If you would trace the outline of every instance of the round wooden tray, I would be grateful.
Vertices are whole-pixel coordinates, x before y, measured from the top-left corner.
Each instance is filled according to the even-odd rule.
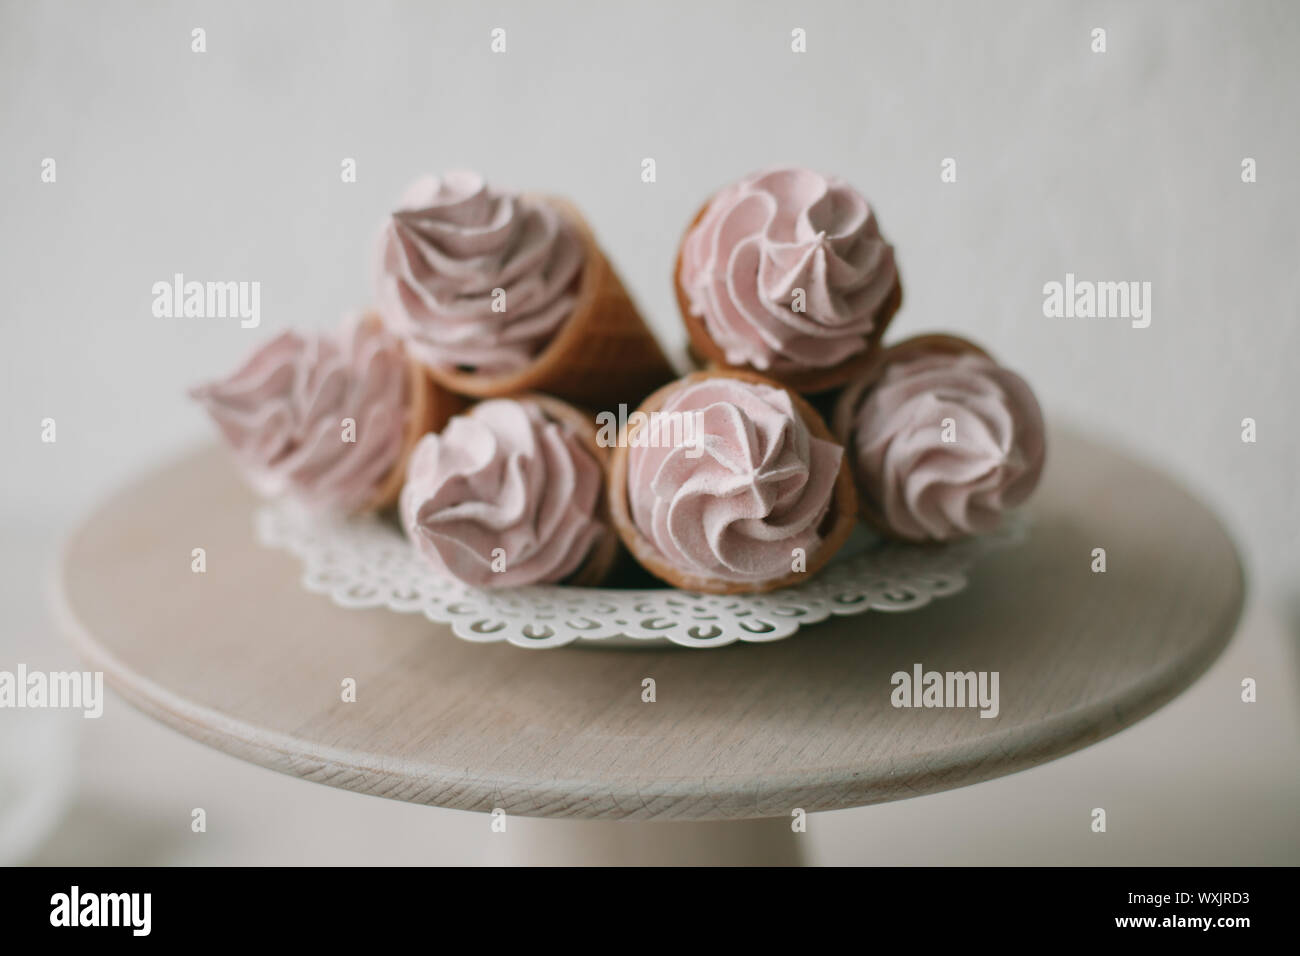
[[[443,626],[409,615],[341,609],[299,587],[297,560],[253,541],[253,500],[218,449],[199,451],[138,480],[98,507],[69,540],[57,575],[58,607],[81,653],[125,699],[184,733],[244,759],[316,782],[417,803],[528,816],[680,820],[765,817],[854,806],[953,788],[1017,771],[1081,748],[1139,720],[1190,684],[1227,644],[1243,602],[1243,576],[1234,546],[1212,514],[1163,474],[1071,431],[1053,433],[1044,485],[1030,504],[1032,526],[1026,543],[989,554],[974,567],[966,592],[906,615],[877,613],[828,621],[779,644],[731,646],[717,651],[568,649],[541,654],[503,644],[475,645],[457,639]],[[894,708],[891,674],[924,670],[999,672],[1000,714],[988,720],[973,709]],[[190,570],[194,548],[206,549],[206,573]],[[1091,571],[1095,548],[1106,549],[1107,573]],[[356,703],[340,699],[345,678],[356,680]],[[641,700],[645,678],[655,680],[656,703]]]

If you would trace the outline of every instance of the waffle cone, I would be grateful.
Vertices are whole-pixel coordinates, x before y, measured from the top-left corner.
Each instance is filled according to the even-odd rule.
[[[405,481],[408,461],[419,439],[429,432],[440,432],[449,419],[465,408],[468,404],[465,399],[443,388],[433,381],[424,366],[408,357],[409,394],[408,417],[398,462],[386,477],[370,502],[363,508],[363,512],[383,510],[395,504]]]
[[[853,379],[870,363],[879,351],[879,344],[888,325],[901,306],[903,293],[901,282],[896,279],[893,290],[877,314],[874,328],[866,340],[866,348],[835,365],[824,368],[784,371],[768,369],[760,373],[802,394],[815,394],[836,389]],[[674,269],[674,285],[677,302],[688,336],[690,354],[698,364],[714,368],[750,370],[750,366],[736,366],[726,360],[725,350],[712,339],[702,316],[694,314],[681,278],[684,247],[686,238],[701,220],[709,207],[707,202],[697,213],[682,237]]]
[[[716,594],[763,593],[806,581],[823,567],[845,542],[856,523],[856,494],[846,458],[842,459],[830,507],[822,525],[826,529],[820,546],[807,556],[807,569],[801,572],[793,572],[759,582],[740,582],[701,574],[680,568],[667,561],[633,521],[627,495],[629,446],[625,434],[611,453],[609,481],[609,508],[615,527],[628,550],[645,569],[665,582],[684,590]],[[712,378],[727,378],[784,389],[790,394],[794,407],[813,436],[828,441],[835,440],[819,413],[796,392],[776,381],[746,370],[717,368],[690,374],[657,390],[642,403],[638,410],[647,414],[660,409],[672,392],[681,387]]]
[[[540,197],[557,208],[575,227],[585,249],[585,262],[578,284],[574,310],[550,343],[523,369],[495,375],[452,368],[430,369],[436,380],[451,391],[474,397],[506,396],[528,391],[549,393],[591,408],[613,408],[622,403],[633,405],[654,389],[674,378],[676,373],[650,329],[644,321],[579,210],[568,201],[555,197]]]
[[[872,361],[863,367],[855,378],[849,382],[837,398],[831,420],[831,427],[837,441],[845,448],[846,458],[856,459],[854,442],[855,420],[863,402],[890,363],[928,352],[971,353],[992,359],[987,352],[973,342],[957,336],[937,333],[917,336],[876,351]],[[888,538],[916,543],[911,539],[897,535],[886,522],[882,510],[863,487],[857,487],[859,515],[874,531]]]

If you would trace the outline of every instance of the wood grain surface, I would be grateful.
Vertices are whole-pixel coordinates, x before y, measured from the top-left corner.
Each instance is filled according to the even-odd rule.
[[[1075,432],[1054,432],[1044,484],[1029,506],[1033,518],[1027,542],[982,558],[965,593],[907,614],[869,613],[819,624],[782,642],[711,650],[569,648],[547,651],[462,642],[441,625],[384,610],[347,611],[300,588],[297,560],[253,541],[253,500],[218,449],[204,449],[140,479],[98,507],[68,541],[55,582],[59,610],[80,652],[125,699],[187,735],[257,764],[324,784],[416,803],[527,816],[691,820],[780,816],[906,798],[1012,773],[1073,751],[1132,724],[1189,685],[1219,653],[1232,633],[1243,601],[1243,576],[1233,544],[1213,516],[1169,478]],[[890,676],[917,663],[937,671],[999,671],[1000,714],[989,720],[973,709],[894,708]],[[191,550],[206,548],[207,573],[191,572]],[[1106,548],[1108,572],[1093,574],[1091,551]],[[357,702],[341,701],[341,680],[357,680]],[[657,702],[641,702],[641,681],[656,680]]]

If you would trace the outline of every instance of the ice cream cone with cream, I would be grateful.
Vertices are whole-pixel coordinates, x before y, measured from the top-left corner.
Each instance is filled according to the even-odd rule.
[[[492,188],[476,172],[456,171],[441,177],[426,176],[413,183],[382,229],[374,275],[382,314],[405,339],[410,350],[447,389],[476,398],[511,395],[525,391],[546,392],[591,408],[614,408],[620,403],[634,404],[676,374],[576,206],[559,197],[518,194]]]
[[[378,510],[393,504],[404,480],[407,460],[420,436],[438,429],[466,402],[436,384],[374,313],[350,319],[338,330],[322,334],[285,332],[261,346],[231,376],[196,387],[191,393],[212,418],[250,485],[265,497],[287,496],[312,509],[352,514]]]
[[[1032,390],[1019,375],[997,364],[980,346],[958,336],[933,334],[909,338],[881,351],[839,395],[832,420],[833,431],[845,448],[857,486],[862,518],[883,535],[912,542],[943,542],[995,529],[1006,511],[1024,502],[1037,485],[1045,461],[1045,429],[1042,414]]]
[[[844,543],[856,522],[856,496],[843,452],[816,411],[796,393],[774,381],[747,371],[717,369],[691,374],[656,391],[643,402],[612,454],[609,486],[610,514],[627,549],[650,573],[683,590],[724,594],[768,591],[802,582],[820,570]]]
[[[851,380],[870,360],[903,299],[893,248],[882,236],[872,207],[858,191],[842,180],[799,167],[779,167],[752,174],[718,191],[699,212],[681,240],[674,276],[676,296],[694,357],[711,366],[754,370],[805,394],[827,392]]]
[[[595,421],[589,413],[554,397],[533,392],[482,401],[452,419],[440,433],[422,437],[412,457],[399,505],[401,523],[417,552],[439,573],[478,588],[508,588],[539,584],[598,585],[609,575],[619,553],[619,541],[610,524],[605,490],[609,451],[599,443]]]

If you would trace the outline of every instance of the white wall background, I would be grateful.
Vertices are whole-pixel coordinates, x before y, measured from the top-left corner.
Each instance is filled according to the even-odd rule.
[[[647,315],[671,345],[681,345],[669,274],[682,227],[714,187],[771,162],[796,162],[843,175],[867,193],[897,251],[907,294],[894,334],[946,327],[978,339],[1034,383],[1050,416],[1079,422],[1169,469],[1213,504],[1237,537],[1248,567],[1252,601],[1238,639],[1217,667],[1176,704],[1109,742],[1029,773],[936,798],[828,815],[811,836],[822,861],[1298,862],[1297,652],[1300,612],[1298,385],[1300,10],[1294,3],[522,3],[2,3],[0,7],[0,403],[0,667],[21,648],[32,667],[67,653],[50,639],[37,583],[58,537],[106,491],[210,434],[183,389],[230,366],[256,341],[290,325],[326,325],[367,300],[370,245],[380,219],[409,179],[426,170],[473,166],[502,184],[564,192],[581,205]],[[115,861],[473,858],[477,818],[339,794],[240,765],[116,707],[89,733],[76,812],[47,859]],[[1069,271],[1083,278],[1151,281],[1154,321],[1142,331],[1121,321],[1044,319],[1041,286]],[[262,328],[242,331],[235,320],[154,319],[150,286],[173,275],[262,282]],[[1142,831],[1103,847],[1073,833],[1074,804],[1100,789],[1141,809]],[[198,779],[223,793],[239,826],[188,843],[188,814],[163,822]],[[1242,675],[1261,677],[1262,702],[1244,713],[1233,690]],[[508,53],[489,52],[489,30],[507,29]],[[942,158],[957,158],[958,183],[939,182]],[[1244,416],[1258,420],[1258,444],[1239,441]],[[39,442],[44,417],[58,420],[58,444]],[[342,158],[357,159],[359,182],[340,182]],[[1241,183],[1242,157],[1258,161],[1258,183]],[[1091,28],[1107,29],[1107,53],[1090,52]],[[808,53],[790,52],[792,28],[807,30]],[[189,51],[194,26],[207,29],[207,53]],[[57,184],[40,182],[42,158],[57,160]],[[640,161],[656,158],[658,182],[640,182]],[[407,836],[415,819],[430,828],[426,844]]]

